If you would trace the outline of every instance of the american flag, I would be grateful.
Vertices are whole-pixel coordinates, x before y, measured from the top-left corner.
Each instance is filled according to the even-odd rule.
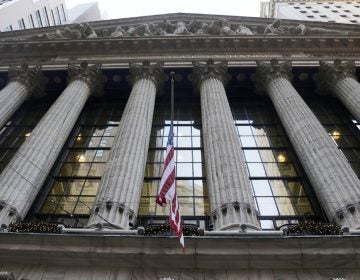
[[[166,155],[163,172],[160,184],[160,187],[158,195],[156,199],[156,203],[162,206],[166,205],[166,199],[171,201],[170,208],[170,226],[172,230],[176,233],[183,248],[184,248],[184,239],[182,229],[181,218],[176,190],[175,179],[175,169],[174,150],[173,139],[174,135],[172,127],[171,127],[168,138]]]

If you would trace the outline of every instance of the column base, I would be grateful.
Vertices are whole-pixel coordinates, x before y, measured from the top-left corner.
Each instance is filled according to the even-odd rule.
[[[232,202],[224,203],[220,207],[216,209],[212,212],[211,216],[214,226],[214,230],[222,231],[226,231],[237,230],[235,231],[244,230],[260,230],[259,223],[256,218],[257,212],[256,208],[252,205],[248,203],[234,201],[236,202]]]
[[[111,201],[105,201],[107,202],[97,203],[95,206],[94,210],[88,223],[87,228],[96,228],[119,229],[128,230],[134,226],[136,219],[136,215],[134,211],[128,207],[124,203],[120,203]]]
[[[343,229],[343,227],[347,227],[351,230],[359,230],[360,228],[360,203],[350,203],[343,207],[338,209],[333,216],[332,220],[335,224],[341,226]]]
[[[21,219],[21,217],[16,208],[10,205],[6,202],[4,201],[0,201],[0,225],[4,224],[9,225],[10,223],[14,223],[20,221]]]

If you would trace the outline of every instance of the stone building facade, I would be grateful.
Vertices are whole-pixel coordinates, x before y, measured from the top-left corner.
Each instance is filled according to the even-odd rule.
[[[169,14],[72,25],[60,29],[26,30],[0,34],[0,220],[2,231],[0,235],[0,276],[4,279],[324,279],[359,279],[360,175],[360,86],[357,80],[357,64],[359,59],[360,27],[351,25],[290,21],[272,21],[267,19],[186,14]],[[175,72],[175,104],[174,121],[178,196],[184,224],[190,236],[185,237],[185,252],[181,249],[176,238],[162,231],[168,218],[168,210],[155,205],[170,122],[170,72]],[[292,231],[296,225],[312,224],[312,229]],[[39,221],[46,222],[47,228],[39,230]],[[50,231],[51,225],[56,225],[56,232]]]

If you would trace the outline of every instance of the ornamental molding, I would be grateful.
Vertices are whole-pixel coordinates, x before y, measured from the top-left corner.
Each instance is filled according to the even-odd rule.
[[[33,96],[37,98],[43,97],[46,93],[45,92],[45,86],[46,82],[41,69],[41,65],[36,65],[32,68],[29,68],[28,64],[22,64],[20,67],[10,66],[8,71],[9,81],[12,82],[18,82],[25,86],[28,92]]]
[[[208,79],[213,78],[220,80],[224,86],[225,86],[230,79],[231,79],[231,75],[227,72],[228,67],[226,66],[228,65],[227,61],[223,61],[216,63],[211,59],[210,59],[203,63],[197,62],[193,62],[194,67],[193,69],[192,80],[197,91],[199,91],[201,85],[204,81]]]
[[[74,64],[70,64],[68,67],[68,83],[70,83],[77,80],[85,82],[89,87],[90,90],[94,96],[101,96],[103,92],[103,85],[102,81],[101,68],[100,64],[89,66],[87,62],[84,61],[78,66]]]
[[[331,91],[338,82],[346,78],[352,78],[356,80],[355,74],[356,68],[354,61],[347,61],[343,62],[339,59],[335,59],[333,63],[329,63],[324,61],[320,61],[320,66],[318,75],[316,80],[319,92],[322,93],[329,91]]]
[[[268,63],[261,61],[257,61],[257,66],[255,78],[256,85],[258,93],[266,90],[270,82],[277,79],[283,78],[288,80],[292,80],[292,68],[290,60],[285,62],[279,63],[278,59],[273,59]]]
[[[141,63],[143,64],[134,63],[130,63],[130,72],[129,81],[133,86],[138,80],[143,79],[148,79],[152,81],[154,83],[157,90],[160,90],[161,86],[164,81],[165,77],[162,69],[163,65],[163,63],[159,62],[160,63],[150,64],[150,62],[146,60]]]

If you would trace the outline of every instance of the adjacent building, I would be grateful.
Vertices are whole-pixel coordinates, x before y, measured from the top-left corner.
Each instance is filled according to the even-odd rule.
[[[107,19],[101,16],[101,13],[97,2],[91,2],[89,3],[81,4],[74,7],[68,10],[68,15],[70,24],[71,23],[77,23],[95,21]]]
[[[353,24],[360,24],[360,1],[348,1],[344,0],[332,1],[322,1],[306,0],[302,1],[292,0],[271,0],[266,2],[261,2],[261,17],[285,19],[289,19],[309,21],[334,22]]]
[[[68,19],[67,12],[64,0],[56,0],[52,1],[42,0],[0,0],[0,31],[3,32],[5,31],[20,30],[32,28],[48,27],[68,23]]]
[[[0,274],[3,279],[310,279],[360,279],[360,274],[360,124],[359,63],[360,25],[290,20],[276,21],[272,19],[176,13],[96,22],[4,33],[0,34],[0,232]],[[176,183],[185,236],[185,252],[167,229],[169,208],[156,205],[155,200],[158,191],[171,119],[170,104],[170,73],[175,72],[174,139],[176,154]]]

